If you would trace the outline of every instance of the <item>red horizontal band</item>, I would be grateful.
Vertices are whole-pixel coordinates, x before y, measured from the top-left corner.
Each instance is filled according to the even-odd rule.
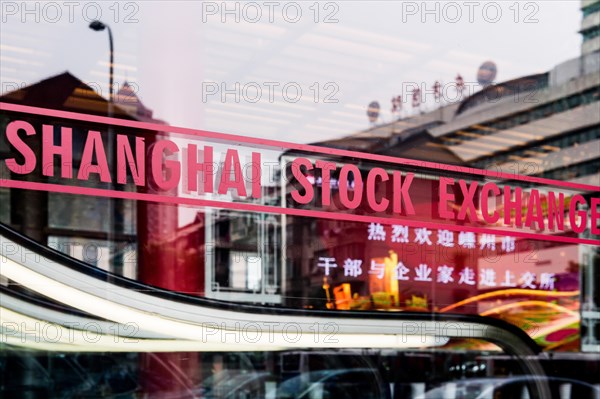
[[[146,201],[153,202],[199,206],[255,212],[282,214],[294,216],[319,218],[353,222],[389,224],[400,224],[411,227],[425,227],[433,229],[443,228],[454,231],[468,231],[476,233],[495,234],[539,240],[578,244],[600,245],[600,240],[540,234],[517,231],[509,231],[490,228],[421,221],[416,221],[410,218],[399,218],[375,217],[343,213],[281,207],[246,203],[177,197],[164,195],[121,191],[46,183],[12,180],[0,180],[0,187],[35,190],[62,193]]]

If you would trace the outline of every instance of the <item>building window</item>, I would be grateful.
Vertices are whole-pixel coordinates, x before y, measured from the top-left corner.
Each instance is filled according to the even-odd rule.
[[[600,34],[600,28],[599,26],[595,26],[587,30],[581,32],[584,42],[592,39],[599,36]]]
[[[260,257],[255,252],[254,254],[245,252],[231,251],[229,260],[230,270],[230,277],[229,279],[231,286],[230,288],[242,290],[257,291],[261,289],[262,269],[262,262]]]
[[[588,16],[597,12],[600,12],[600,1],[597,1],[582,8],[583,16],[584,18]]]

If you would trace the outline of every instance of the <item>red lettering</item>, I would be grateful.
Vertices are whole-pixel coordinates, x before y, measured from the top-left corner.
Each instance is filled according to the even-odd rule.
[[[598,226],[598,222],[600,218],[600,213],[599,209],[600,203],[600,198],[591,198],[591,214],[590,218],[591,228],[591,233],[595,235],[600,235],[600,227]]]
[[[352,209],[356,209],[360,205],[362,197],[363,187],[362,176],[361,178],[360,170],[355,165],[347,164],[341,168],[339,176],[339,193],[340,201],[345,208]],[[349,199],[349,193],[350,189],[349,187],[348,176],[351,171],[354,178],[354,191],[352,200]]]
[[[393,191],[394,195],[393,202],[393,213],[402,213],[402,204],[403,202],[406,210],[406,215],[414,215],[415,211],[411,199],[409,192],[410,186],[412,182],[414,177],[414,173],[407,173],[403,182],[402,177],[400,172],[394,170],[393,177]]]
[[[12,144],[17,151],[23,156],[24,160],[22,164],[17,163],[15,158],[6,159],[5,163],[9,170],[17,174],[27,174],[32,172],[36,165],[36,158],[32,149],[22,140],[18,134],[19,130],[24,130],[27,136],[35,135],[36,133],[34,127],[30,124],[24,121],[13,121],[7,125],[6,132],[6,136],[10,144]]]
[[[547,195],[548,207],[548,226],[549,230],[554,231],[556,220],[556,226],[559,231],[564,231],[564,194],[559,192],[558,197],[558,206],[555,199],[555,193],[551,191]]]
[[[246,195],[246,191],[241,169],[239,158],[238,151],[234,149],[228,149],[226,154],[218,191],[219,194],[227,194],[229,189],[234,189],[237,191],[237,195],[245,197]],[[233,180],[231,177],[233,171]]]
[[[367,201],[369,205],[374,211],[378,212],[382,212],[386,210],[389,204],[389,200],[385,198],[382,198],[381,202],[377,203],[376,194],[377,189],[376,186],[376,181],[377,177],[381,178],[382,183],[389,180],[389,175],[384,169],[380,168],[374,168],[369,171],[367,178]]]
[[[457,216],[458,220],[464,220],[469,212],[469,221],[477,221],[477,210],[474,204],[474,198],[477,191],[478,183],[473,181],[468,188],[466,182],[462,178],[459,182],[460,187],[464,197],[460,210]]]
[[[257,152],[252,152],[252,159],[251,163],[252,173],[251,177],[252,198],[261,198],[262,193],[261,178],[262,174],[261,167],[261,154]]]
[[[499,220],[500,216],[498,211],[496,209],[490,216],[489,209],[489,204],[490,196],[489,198],[490,191],[493,195],[494,199],[502,193],[498,186],[494,183],[489,182],[483,185],[481,192],[481,209],[483,218],[486,223],[495,223]]]
[[[441,218],[449,219],[453,219],[455,217],[455,213],[448,209],[448,202],[456,200],[454,194],[448,193],[447,190],[447,185],[454,185],[454,179],[444,177],[440,177],[439,184],[439,196],[438,211]]]
[[[306,204],[310,203],[313,199],[314,195],[314,189],[312,184],[308,180],[306,176],[301,172],[301,167],[304,167],[307,171],[313,169],[313,165],[308,159],[304,158],[297,158],[293,160],[291,167],[292,174],[305,190],[305,194],[301,195],[298,190],[293,190],[291,193],[292,198],[299,204]]]
[[[188,190],[193,191],[198,190],[198,171],[202,171],[201,177],[203,184],[203,193],[213,193],[214,188],[213,181],[213,176],[214,172],[213,167],[213,146],[205,146],[201,154],[201,160],[198,159],[198,150],[196,144],[190,144],[187,148],[187,182]]]
[[[317,160],[315,164],[316,168],[321,169],[321,175],[322,179],[321,188],[321,197],[322,205],[326,206],[330,205],[331,201],[330,178],[330,171],[336,169],[336,164],[332,162]]]
[[[518,228],[522,226],[522,190],[519,186],[515,188],[515,198],[516,199],[512,200],[512,191],[510,186],[504,186],[504,196],[503,200],[504,212],[504,223],[507,227],[512,225],[512,210],[516,211],[515,212],[515,224]]]
[[[117,152],[117,182],[120,184],[126,184],[126,166],[128,165],[131,172],[134,183],[139,186],[145,186],[145,146],[144,139],[140,137],[135,137],[136,147],[135,161],[133,156],[131,146],[128,137],[124,135],[117,135],[117,144],[116,148]]]
[[[577,210],[577,204],[585,204],[586,202],[582,195],[577,194],[572,196],[570,204],[569,215],[570,222],[572,231],[576,233],[581,233],[585,230],[587,223],[587,212],[584,210]],[[578,217],[580,222],[578,225],[577,221]]]
[[[531,228],[529,229],[536,230],[533,223],[537,224],[537,229],[543,231],[545,228],[543,213],[541,208],[540,195],[538,189],[532,189],[530,193],[525,221],[525,226]]]
[[[45,176],[54,176],[54,156],[56,155],[60,156],[61,174],[61,178],[73,178],[72,167],[73,162],[72,157],[72,129],[70,128],[60,127],[61,134],[60,145],[54,145],[54,127],[51,125],[43,125],[42,130],[43,143],[42,152],[42,161],[43,167],[42,174]]]
[[[81,180],[88,180],[90,173],[95,173],[99,175],[102,182],[111,182],[111,178],[104,148],[100,132],[96,131],[89,131],[87,137],[82,156],[82,159],[77,178]],[[94,165],[92,162],[94,154],[98,163]]]
[[[167,191],[176,188],[180,178],[181,170],[179,162],[171,160],[162,160],[168,156],[178,152],[180,152],[178,146],[173,142],[169,140],[158,140],[152,147],[152,165],[151,169],[152,173],[152,177],[157,186],[160,190]],[[163,165],[167,172],[163,174]]]

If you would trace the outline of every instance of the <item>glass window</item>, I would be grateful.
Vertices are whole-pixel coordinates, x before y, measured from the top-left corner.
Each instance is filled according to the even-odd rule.
[[[253,2],[191,1],[169,2],[0,2],[0,397],[229,398],[387,398],[522,398],[599,399],[600,351],[599,216],[600,49],[598,1],[526,2],[313,1]]]

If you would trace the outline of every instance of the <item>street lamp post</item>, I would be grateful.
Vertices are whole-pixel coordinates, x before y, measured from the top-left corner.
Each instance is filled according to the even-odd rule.
[[[108,30],[110,55],[109,72],[109,117],[112,117],[113,90],[113,72],[114,54],[113,39],[112,32],[109,26],[97,20],[93,20],[89,26],[91,30],[98,31],[102,31],[106,28]]]
[[[107,30],[109,37],[109,49],[110,53],[109,60],[109,97],[107,115],[111,119],[113,116],[114,96],[113,92],[114,78],[114,49],[112,32],[110,26],[98,20],[95,20],[90,23],[89,28],[95,31],[100,31]],[[112,271],[119,273],[122,265],[120,253],[117,249],[116,241],[115,237],[116,233],[116,219],[118,210],[120,203],[116,199],[108,197],[109,212],[108,223],[107,241],[113,244],[115,251],[113,254]],[[114,140],[114,134],[111,123],[107,129],[107,146],[109,163],[114,166],[115,162],[115,157],[113,144]],[[110,188],[112,190],[116,189],[111,179]]]

